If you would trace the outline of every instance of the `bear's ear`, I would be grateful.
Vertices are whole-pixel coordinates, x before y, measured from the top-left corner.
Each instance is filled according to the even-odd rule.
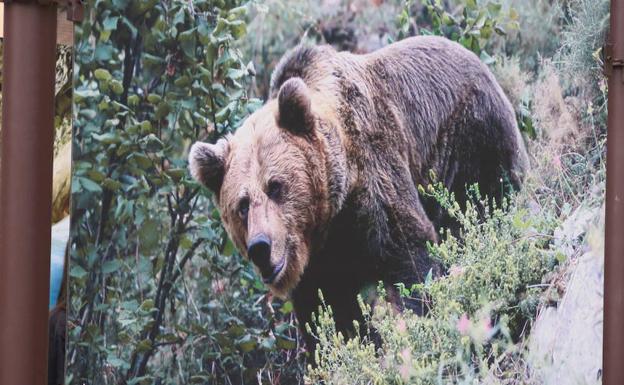
[[[314,117],[311,108],[311,101],[308,88],[301,78],[295,77],[289,79],[281,85],[278,95],[278,111],[276,119],[279,126],[295,134],[306,134],[311,132],[314,127]]]
[[[192,176],[198,181],[214,192],[218,193],[222,184],[225,171],[225,162],[229,149],[229,143],[226,137],[218,140],[216,144],[212,144],[201,142],[197,142],[192,145],[189,154],[189,168]]]

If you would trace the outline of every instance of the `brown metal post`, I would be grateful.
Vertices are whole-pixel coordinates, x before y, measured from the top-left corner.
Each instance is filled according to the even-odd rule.
[[[609,74],[608,103],[607,164],[606,220],[605,225],[606,234],[605,247],[605,276],[603,360],[603,385],[619,385],[624,384],[624,223],[624,0],[611,0],[610,31],[606,57],[607,73]]]
[[[4,45],[2,78],[2,145],[0,203],[0,385],[42,385],[47,383],[47,364],[49,277],[51,230],[51,199],[54,126],[55,54],[57,13],[55,4],[43,5],[38,1],[22,2],[5,2]]]

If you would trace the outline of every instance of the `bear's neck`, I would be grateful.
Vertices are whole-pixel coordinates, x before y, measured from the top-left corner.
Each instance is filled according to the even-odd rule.
[[[337,124],[331,120],[323,120],[319,122],[319,130],[323,157],[322,158],[323,163],[322,168],[325,170],[324,183],[329,204],[326,221],[329,221],[339,213],[343,206],[349,191],[351,183],[349,176],[349,171],[350,167],[347,157],[343,138]]]

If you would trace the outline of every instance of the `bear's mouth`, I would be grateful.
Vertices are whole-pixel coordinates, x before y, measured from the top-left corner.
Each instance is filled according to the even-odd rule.
[[[285,264],[285,257],[274,269],[272,273],[268,278],[264,278],[263,281],[266,284],[272,284],[283,269]]]

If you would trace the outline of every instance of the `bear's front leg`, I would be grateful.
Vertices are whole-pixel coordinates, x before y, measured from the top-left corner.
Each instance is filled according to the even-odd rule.
[[[373,215],[381,221],[373,238],[374,242],[371,246],[377,249],[380,261],[381,279],[385,285],[387,293],[387,300],[400,308],[407,307],[419,314],[424,314],[427,310],[425,304],[417,298],[406,301],[400,298],[396,289],[396,284],[401,283],[409,288],[416,283],[423,283],[430,271],[433,276],[441,275],[442,267],[440,263],[430,257],[427,251],[427,242],[436,243],[438,239],[436,229],[424,210],[416,189],[410,181],[402,185],[397,183],[393,194],[389,194],[390,199],[385,200],[379,204],[379,211]]]
[[[313,313],[318,315],[321,306],[327,306],[331,308],[336,329],[341,332],[347,337],[353,336],[353,320],[359,321],[360,332],[365,333],[365,325],[360,307],[357,301],[357,296],[361,287],[361,280],[352,280],[353,274],[343,271],[334,271],[322,269],[324,271],[307,271],[306,276],[292,293],[292,298],[300,330],[305,341],[307,350],[313,355],[317,341],[315,334],[317,325],[313,321]],[[313,334],[308,333],[305,324],[310,324]],[[322,304],[318,292],[322,292],[324,301]]]

